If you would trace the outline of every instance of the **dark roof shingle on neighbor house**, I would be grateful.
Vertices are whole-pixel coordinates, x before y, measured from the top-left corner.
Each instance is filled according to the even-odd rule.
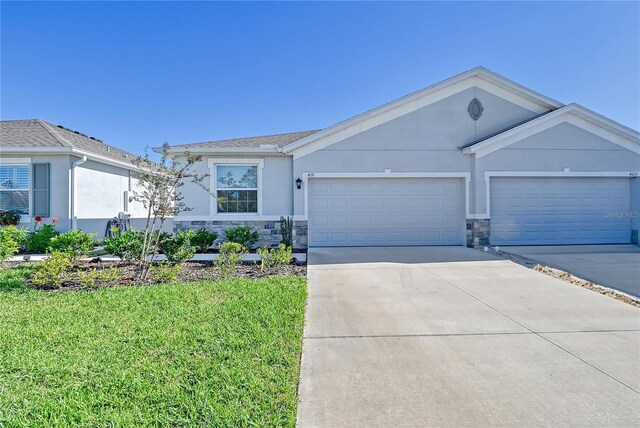
[[[170,147],[188,150],[196,150],[206,148],[233,148],[246,149],[259,148],[262,146],[275,146],[279,148],[308,136],[319,131],[317,130],[304,131],[279,134],[222,140],[176,145]]]
[[[85,135],[73,130],[38,119],[29,119],[27,120],[12,120],[0,121],[0,151],[4,148],[31,148],[35,147],[46,148],[56,148],[67,147],[107,158],[116,161],[130,163],[139,156],[107,144],[95,138]]]

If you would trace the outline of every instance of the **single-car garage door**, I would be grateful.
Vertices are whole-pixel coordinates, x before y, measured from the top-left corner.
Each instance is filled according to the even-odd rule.
[[[464,236],[464,203],[465,187],[462,179],[448,178],[314,178],[309,181],[309,246],[388,246],[419,245],[462,245]]]
[[[494,245],[537,245],[629,243],[631,238],[630,201],[630,180],[626,178],[577,177],[567,178],[492,178],[490,184],[490,200],[491,222],[490,242]]]

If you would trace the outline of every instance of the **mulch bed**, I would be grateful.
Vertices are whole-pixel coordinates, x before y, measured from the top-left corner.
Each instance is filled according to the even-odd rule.
[[[118,270],[118,282],[109,284],[97,284],[93,286],[84,286],[74,279],[65,280],[60,288],[45,288],[36,286],[27,280],[27,284],[33,288],[52,291],[87,291],[120,286],[144,286],[153,285],[153,281],[145,282],[136,281],[137,265],[132,263],[105,261],[99,261],[95,259],[91,261],[79,261],[70,272],[69,277],[73,277],[73,272],[95,269],[108,269],[114,267]],[[260,279],[275,275],[290,276],[306,276],[306,263],[294,263],[279,267],[276,271],[270,272],[261,271],[259,263],[251,262],[243,262],[238,265],[231,277],[238,278]],[[214,281],[222,278],[211,261],[187,261],[182,264],[181,269],[175,282],[192,282],[209,280]],[[7,267],[14,267],[22,265],[33,265],[38,262],[14,262],[7,263]]]

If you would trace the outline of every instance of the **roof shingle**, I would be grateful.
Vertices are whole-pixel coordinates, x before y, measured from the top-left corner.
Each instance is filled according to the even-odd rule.
[[[107,144],[99,140],[39,119],[31,119],[27,120],[14,120],[0,121],[0,147],[25,148],[37,147],[52,148],[68,147],[111,159],[121,162],[129,163],[137,157],[137,155]]]
[[[242,138],[193,143],[177,145],[172,145],[171,148],[180,148],[188,150],[196,150],[200,148],[244,148],[248,149],[255,148],[259,148],[263,145],[274,145],[278,147],[282,147],[319,131],[317,130],[312,130],[308,131],[304,131],[280,134]]]

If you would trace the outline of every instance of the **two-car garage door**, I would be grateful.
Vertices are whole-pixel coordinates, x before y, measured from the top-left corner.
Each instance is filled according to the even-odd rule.
[[[309,217],[309,246],[389,246],[412,245],[463,245],[465,240],[465,187],[463,179],[453,178],[314,178],[309,181],[308,213]],[[629,243],[631,239],[631,203],[630,178],[621,177],[492,177],[490,183],[490,242],[494,245],[540,245]]]
[[[493,177],[490,186],[491,229],[490,236],[491,243],[497,245],[607,244],[614,243],[629,243],[631,238],[630,178],[620,177],[567,177],[561,178],[539,177]]]
[[[309,181],[309,246],[343,246],[462,245],[464,241],[465,205],[465,188],[463,179],[453,178],[314,178]]]

